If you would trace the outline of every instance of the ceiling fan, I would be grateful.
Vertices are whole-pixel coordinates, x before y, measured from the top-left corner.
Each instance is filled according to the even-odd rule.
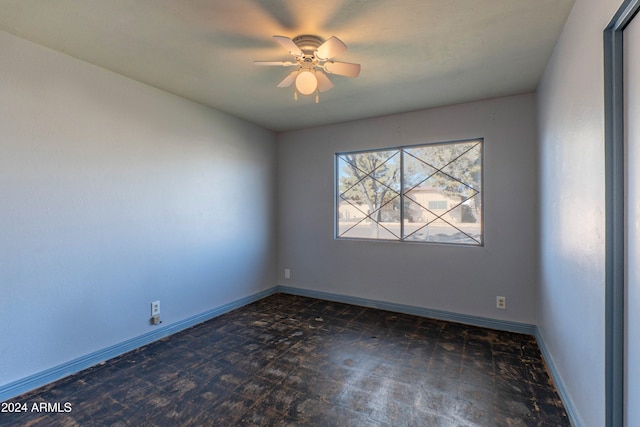
[[[325,73],[351,77],[358,77],[361,68],[360,64],[332,61],[331,59],[347,50],[347,46],[339,39],[334,36],[325,41],[316,35],[301,35],[292,39],[288,37],[275,35],[274,39],[288,51],[294,57],[295,61],[254,61],[255,65],[272,66],[297,67],[297,69],[288,74],[276,87],[288,87],[295,83],[294,99],[297,99],[297,94],[309,95],[316,92],[316,104],[319,99],[318,92],[324,92],[330,90],[334,86]]]

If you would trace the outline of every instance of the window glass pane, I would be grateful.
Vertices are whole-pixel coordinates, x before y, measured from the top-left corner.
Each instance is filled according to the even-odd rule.
[[[440,220],[433,222],[411,234],[404,239],[410,241],[426,242],[445,243],[468,244],[472,244],[476,245],[481,243],[478,232],[479,230],[479,225],[475,227],[478,230],[474,230],[469,227],[458,227]]]
[[[395,240],[399,239],[399,223],[378,223],[371,220],[367,219],[357,223],[351,223],[351,224],[340,221],[339,233],[339,237],[347,238],[378,239]]]
[[[338,204],[339,208],[338,217],[338,237],[366,238],[375,239],[400,239],[400,154],[399,150],[380,151],[346,154],[338,156],[338,187],[339,191]]]

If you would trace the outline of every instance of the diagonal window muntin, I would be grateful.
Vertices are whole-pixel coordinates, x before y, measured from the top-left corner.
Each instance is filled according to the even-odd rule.
[[[372,217],[372,216],[385,206],[402,196],[397,192],[396,195],[377,209],[369,214],[365,212],[358,207],[349,200],[342,197],[341,194],[340,198],[351,205],[358,210],[365,216],[358,222],[341,233],[339,237],[346,234],[355,227],[368,219],[376,223],[385,229],[398,238],[401,238],[398,234],[392,231],[381,222],[379,222]]]
[[[428,222],[423,226],[417,229],[410,233],[403,236],[403,240],[409,239],[411,236],[415,235],[422,230],[426,229],[429,225],[434,223],[439,220],[443,221],[450,226],[454,228],[464,235],[480,244],[482,242],[460,228],[456,226],[451,222],[443,218],[445,214],[450,212],[457,207],[463,204],[465,202],[461,202],[461,203],[455,206],[439,216],[431,211],[430,212],[437,217]]]
[[[430,167],[436,170],[434,172],[422,181],[403,193],[408,193],[414,188],[419,186],[430,178],[438,173],[441,173],[453,180],[459,182],[463,185],[478,192],[479,194],[479,190],[466,183],[461,181],[457,178],[443,171],[447,167],[452,164],[482,143],[479,142],[471,147],[443,166],[440,169],[409,152],[405,149],[402,150],[405,155],[408,155]]]
[[[377,166],[369,172],[367,172],[358,166],[357,163],[358,162],[354,163],[347,158],[340,156],[341,159],[347,163],[353,168],[354,172],[357,171],[364,174],[364,176],[357,175],[356,178],[359,178],[357,182],[347,189],[340,194],[342,196],[354,187],[358,185],[365,179],[370,178],[375,181],[388,188],[392,191],[399,193],[399,191],[394,190],[390,187],[373,176],[372,175],[376,170],[380,169],[393,159],[396,155],[400,154],[400,150],[395,150],[394,154],[392,155],[379,165]]]

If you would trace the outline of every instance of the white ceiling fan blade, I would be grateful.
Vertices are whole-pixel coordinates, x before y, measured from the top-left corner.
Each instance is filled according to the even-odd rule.
[[[333,36],[319,46],[315,53],[316,57],[321,60],[326,60],[333,57],[337,56],[341,53],[347,50],[347,47],[341,40],[334,36]]]
[[[295,80],[299,72],[299,70],[295,70],[297,71],[293,71],[278,84],[277,87],[281,88],[285,87],[289,87]]]
[[[295,56],[300,56],[304,54],[296,44],[289,38],[285,36],[279,36],[275,35],[277,36],[273,36],[275,40],[287,50],[291,54]]]
[[[294,63],[290,61],[254,61],[255,66],[256,65],[263,66],[285,66],[283,67],[297,65],[297,63]]]
[[[318,83],[318,90],[321,92],[325,92],[329,90],[335,86],[333,84],[326,75],[321,71],[317,70],[316,72],[316,76]]]
[[[324,64],[324,70],[329,73],[343,76],[352,77],[358,77],[361,69],[361,65],[352,63],[338,62],[329,61]]]

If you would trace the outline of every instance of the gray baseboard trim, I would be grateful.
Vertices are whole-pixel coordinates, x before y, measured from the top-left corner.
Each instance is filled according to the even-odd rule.
[[[535,337],[544,359],[544,360],[553,380],[557,390],[563,403],[569,419],[573,427],[581,427],[584,425],[581,420],[574,404],[555,364],[552,357],[545,344],[542,336],[537,326],[535,332]]]
[[[456,313],[420,307],[363,298],[290,287],[284,286],[276,286],[277,293],[278,292],[327,300],[361,306],[381,309],[395,312],[415,315],[477,326],[506,331],[521,333],[531,335],[535,335],[536,325],[494,319],[477,316]]]
[[[274,287],[231,302],[183,320],[166,325],[137,337],[122,342],[67,362],[0,387],[0,402],[8,400],[29,391],[45,385],[93,366],[166,337],[235,309],[259,300],[276,292],[276,287]]]

